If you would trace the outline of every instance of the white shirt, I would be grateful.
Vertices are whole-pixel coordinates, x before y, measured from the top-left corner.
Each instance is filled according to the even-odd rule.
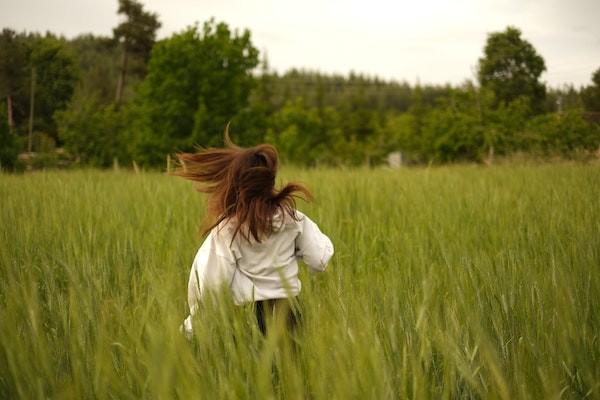
[[[199,302],[208,290],[218,290],[223,284],[228,286],[236,304],[267,299],[284,298],[298,295],[301,289],[301,283],[298,277],[298,266],[297,259],[301,258],[307,266],[316,271],[324,271],[334,252],[333,244],[311,219],[300,211],[296,211],[298,222],[286,214],[282,217],[280,212],[273,217],[273,232],[260,243],[253,241],[249,242],[238,233],[232,241],[234,226],[230,223],[224,222],[211,230],[195,256],[191,269],[188,285],[188,302],[191,314],[186,318],[182,327],[188,335],[192,332],[191,318],[196,312]]]

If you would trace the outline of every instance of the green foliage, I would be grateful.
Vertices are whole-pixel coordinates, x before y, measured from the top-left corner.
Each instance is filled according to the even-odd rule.
[[[344,107],[352,107],[351,102],[356,106],[360,103],[360,108],[368,111],[380,111],[401,113],[407,111],[412,105],[415,91],[419,90],[424,105],[431,106],[435,104],[438,99],[445,96],[449,91],[449,86],[427,85],[419,85],[415,87],[406,82],[386,81],[360,74],[352,73],[346,76],[335,74],[324,74],[317,71],[292,69],[281,75],[272,72],[267,74],[269,90],[269,102],[274,108],[279,109],[289,100],[301,97],[308,108],[332,106],[337,109]],[[261,77],[265,75],[263,70]]]
[[[523,98],[519,98],[508,104],[503,103],[495,107],[495,98],[491,90],[475,88],[470,82],[459,88],[453,89],[447,97],[440,100],[435,107],[424,107],[419,99],[419,94],[417,90],[414,105],[410,110],[409,114],[388,125],[391,136],[396,138],[399,148],[408,154],[408,159],[431,162],[482,161],[491,154],[507,154],[524,146],[523,130],[529,114],[528,102]]]
[[[484,147],[484,130],[479,117],[470,113],[458,112],[449,108],[433,109],[427,119],[423,129],[423,138],[426,145],[424,152],[432,160],[443,162],[451,161],[478,160],[479,154]]]
[[[103,105],[95,97],[79,98],[75,97],[66,110],[56,113],[57,124],[60,128],[59,133],[61,140],[65,142],[65,148],[83,163],[96,166],[106,167],[112,165],[115,158],[123,162],[130,159],[129,155],[131,151],[129,147],[130,139],[126,137],[129,117],[127,110],[117,110],[113,104]]]
[[[30,63],[35,69],[36,79],[35,100],[35,128],[50,134],[54,139],[58,139],[57,130],[53,118],[54,113],[65,108],[70,100],[73,93],[78,76],[78,72],[75,59],[62,41],[48,34],[46,37],[34,37],[31,44]]]
[[[83,97],[96,97],[101,104],[108,104],[114,101],[117,82],[119,72],[117,62],[119,52],[115,42],[112,38],[86,34],[77,36],[68,42],[67,45],[76,56],[78,67],[80,71],[80,75],[75,91],[80,93],[76,95]],[[130,69],[134,69],[137,63],[142,63],[132,56],[129,60]],[[133,74],[129,74],[130,86],[132,87],[137,82],[137,78]],[[125,100],[132,97],[132,93],[126,92]]]
[[[488,151],[491,147],[496,154],[506,155],[516,151],[527,149],[527,138],[524,129],[528,120],[531,118],[531,112],[530,103],[528,99],[524,97],[520,97],[507,104],[502,104],[494,109],[491,105],[493,97],[489,95],[487,105],[484,100],[482,112],[485,134],[485,146]]]
[[[588,122],[583,117],[583,111],[575,109],[556,114],[547,114],[536,117],[529,121],[527,125],[527,130],[530,136],[533,140],[532,148],[536,151],[545,154],[554,154],[571,155],[575,154],[579,151],[593,151],[600,148],[600,125]]]
[[[359,138],[355,135],[344,135],[344,129],[361,122],[360,118],[344,122],[340,119],[350,116],[329,106],[320,108],[306,106],[302,98],[298,98],[293,102],[289,102],[271,117],[265,140],[277,147],[284,161],[299,165],[315,166],[322,165],[355,165],[365,163],[380,162],[389,150],[383,143],[385,131],[376,126],[373,133]],[[348,130],[345,132],[356,132],[356,130]]]
[[[195,321],[195,337],[189,343],[177,329],[187,314],[187,281],[192,260],[201,242],[196,233],[204,205],[190,183],[160,174],[86,170],[50,172],[20,176],[0,175],[0,398],[147,399],[195,398],[276,399],[574,399],[598,397],[600,311],[600,206],[599,165],[556,164],[531,166],[463,166],[401,169],[283,169],[281,179],[305,181],[316,195],[316,203],[299,205],[331,238],[337,251],[324,274],[311,274],[301,265],[302,291],[299,298],[303,313],[295,359],[278,346],[274,337],[264,340],[258,331],[251,306],[235,308],[229,301],[205,303]]]
[[[545,109],[549,112],[561,112],[565,110],[580,109],[584,107],[584,102],[583,95],[586,89],[578,90],[572,85],[564,85],[559,88],[549,88],[547,92]]]
[[[273,115],[266,140],[277,147],[283,159],[290,162],[303,165],[315,165],[320,162],[329,154],[333,139],[338,132],[330,130],[328,125],[335,125],[335,121],[330,121],[333,116],[331,109],[327,109],[320,113],[315,109],[307,109],[301,97],[294,102],[290,102]]]
[[[14,31],[5,27],[0,35],[0,98],[5,98],[9,96],[16,97],[23,94],[26,85],[28,56],[27,53],[26,39],[23,34],[18,34]]]
[[[161,24],[158,19],[158,15],[150,12],[144,11],[142,4],[135,0],[119,0],[118,14],[125,15],[125,20],[113,29],[113,35],[116,40],[123,43],[124,50],[129,53],[135,54],[141,56],[144,60],[148,59],[156,38],[156,31],[160,28]]]
[[[231,133],[235,141],[245,147],[269,140],[278,147],[284,160],[301,165],[374,165],[383,163],[390,152],[401,151],[405,160],[411,163],[470,161],[492,162],[494,155],[505,156],[519,152],[531,152],[571,157],[573,152],[593,153],[598,127],[580,119],[579,110],[596,111],[600,90],[600,69],[592,75],[593,84],[580,90],[570,86],[546,89],[539,79],[545,68],[544,60],[514,26],[489,35],[479,66],[479,87],[468,81],[460,86],[413,85],[352,73],[346,76],[294,69],[280,75],[269,69],[266,53],[257,72],[258,54],[247,30],[240,32],[212,19],[200,26],[196,24],[155,44],[155,33],[160,24],[156,14],[144,11],[142,4],[134,0],[121,0],[118,11],[127,18],[114,29],[114,38],[83,35],[69,41],[50,35],[18,33],[5,29],[0,37],[0,97],[12,100],[16,134],[21,137],[27,133],[31,68],[36,65],[37,75],[34,132],[34,150],[63,145],[83,162],[108,167],[113,158],[163,168],[167,154],[177,151],[193,151],[200,147],[221,145],[223,129],[231,121]],[[598,115],[590,111],[583,116],[590,121],[598,120]],[[544,112],[568,113],[546,116]]]
[[[600,67],[592,74],[592,84],[583,89],[581,95],[584,104],[586,109],[590,111],[600,112]]]
[[[404,159],[411,162],[419,161],[421,150],[420,136],[416,134],[414,127],[415,125],[415,117],[412,113],[390,114],[386,119],[386,123],[383,129],[385,133],[389,145],[396,150],[402,150]]]
[[[0,102],[0,169],[4,171],[7,170],[11,170],[18,166],[18,155],[23,145],[22,141],[14,134],[10,133],[7,120],[6,105],[2,102]]]
[[[482,87],[488,88],[495,94],[498,104],[503,103],[507,104],[522,96],[529,100],[532,111],[538,113],[543,112],[546,89],[544,84],[539,81],[540,76],[546,69],[544,59],[538,54],[533,46],[528,41],[521,38],[521,31],[517,28],[509,26],[502,32],[496,32],[489,34],[484,50],[484,55],[479,61],[478,79]]]
[[[210,146],[220,143],[225,125],[247,106],[249,94],[254,82],[250,72],[258,63],[258,53],[250,41],[250,34],[247,30],[240,34],[231,31],[225,23],[216,23],[212,20],[205,23],[201,31],[194,26],[157,43],[153,49],[148,68],[148,74],[141,86],[137,102],[138,132],[135,158],[145,163],[157,163],[162,161],[167,153],[177,150],[191,150],[194,145]]]
[[[27,87],[29,72],[28,64],[29,60],[27,40],[26,35],[17,33],[9,29],[4,28],[0,37],[0,94],[7,102],[7,107],[9,99],[13,118],[13,122],[16,132],[25,129],[19,129],[27,114],[28,110],[28,91]]]
[[[17,134],[23,135],[27,132],[30,104],[32,69],[35,69],[34,130],[44,132],[57,141],[57,129],[54,123],[53,116],[54,112],[65,108],[71,97],[78,77],[78,71],[74,57],[65,44],[65,39],[56,37],[48,32],[47,35],[18,33],[5,29],[1,35],[0,48],[0,90],[2,97],[11,97],[13,119]]]
[[[143,62],[135,65],[139,68],[137,72],[140,76],[145,74],[145,66],[155,42],[156,32],[161,25],[156,14],[144,11],[142,4],[135,0],[119,0],[119,5],[118,14],[125,15],[125,20],[113,29],[114,40],[121,43],[121,55],[119,76],[116,91],[115,103],[118,109],[122,101],[126,78],[129,68],[129,57],[134,56]]]

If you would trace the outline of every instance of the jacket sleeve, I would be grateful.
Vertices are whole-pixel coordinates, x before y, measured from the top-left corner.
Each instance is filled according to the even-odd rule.
[[[207,291],[213,290],[217,290],[224,284],[230,284],[236,267],[236,262],[232,252],[228,245],[229,243],[213,229],[206,238],[197,252],[191,267],[188,283],[188,302],[190,313],[180,328],[189,337],[192,332],[192,317],[196,312],[203,296],[205,296]]]
[[[324,271],[329,261],[334,253],[334,247],[329,237],[322,233],[318,226],[307,216],[298,211],[297,212],[300,217],[300,231],[295,240],[296,252],[296,256],[301,258],[310,268],[316,271]]]

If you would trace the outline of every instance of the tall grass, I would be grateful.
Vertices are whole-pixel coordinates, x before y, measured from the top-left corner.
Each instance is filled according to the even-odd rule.
[[[398,170],[285,170],[282,178],[306,181],[316,194],[316,203],[299,205],[332,238],[337,252],[325,274],[301,273],[303,287],[300,300],[304,316],[296,354],[291,356],[272,338],[263,339],[256,326],[251,307],[236,307],[229,301],[207,302],[195,323],[195,336],[190,343],[177,330],[187,312],[186,295],[188,272],[200,241],[197,230],[205,202],[189,183],[161,174],[86,170],[71,172],[42,172],[18,176],[0,175],[0,398],[108,398],[129,399],[214,398],[291,399],[408,398],[412,399],[465,398],[516,399],[600,398],[600,167],[591,165],[543,165],[484,168],[472,166]]]

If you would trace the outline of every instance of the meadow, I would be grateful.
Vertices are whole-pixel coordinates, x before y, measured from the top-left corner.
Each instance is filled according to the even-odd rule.
[[[283,169],[279,181],[302,180],[314,191],[315,203],[297,203],[332,239],[336,252],[326,272],[317,275],[302,268],[300,301],[303,315],[296,354],[285,353],[273,338],[262,339],[250,307],[235,307],[225,296],[221,302],[208,301],[195,321],[195,336],[189,342],[178,330],[187,313],[187,281],[192,260],[201,242],[198,229],[205,202],[189,182],[162,173],[103,170],[43,171],[17,176],[0,173],[0,399],[173,399],[177,398],[238,399],[560,399],[600,398],[600,164],[563,164],[480,166],[474,165],[396,169]]]

